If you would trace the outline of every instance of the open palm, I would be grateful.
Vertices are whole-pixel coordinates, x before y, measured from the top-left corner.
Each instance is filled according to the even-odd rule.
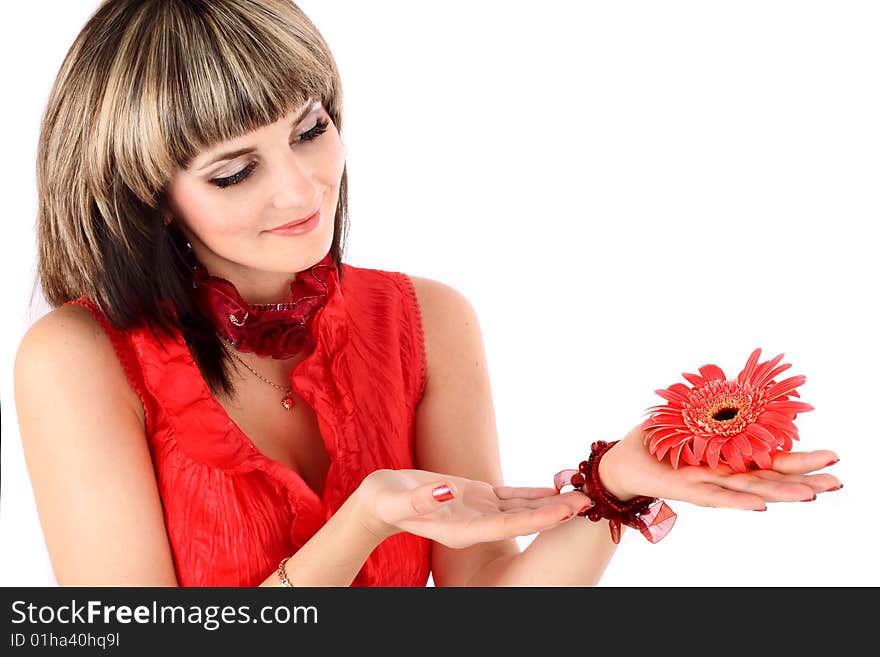
[[[644,445],[645,432],[638,425],[604,456],[600,464],[600,474],[623,497],[641,495],[686,501],[701,506],[764,510],[769,502],[811,501],[820,493],[843,487],[835,476],[825,473],[811,474],[836,462],[839,457],[831,450],[821,450],[802,452],[778,452],[772,456],[772,468],[741,473],[723,464],[714,469],[704,466],[679,466],[676,470],[666,461],[658,461]]]
[[[374,532],[387,536],[402,531],[425,537],[452,548],[462,548],[479,543],[532,534],[565,522],[592,502],[578,490],[560,494],[553,488],[494,486],[485,482],[420,470],[383,470],[372,472],[365,481],[363,493],[375,519]],[[449,485],[454,495],[453,499],[439,503],[430,493],[441,484]]]

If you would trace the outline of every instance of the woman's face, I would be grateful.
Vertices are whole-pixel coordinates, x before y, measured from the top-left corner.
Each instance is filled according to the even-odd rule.
[[[333,239],[335,214],[344,162],[344,148],[335,125],[319,102],[311,102],[274,123],[230,141],[223,142],[197,155],[187,169],[178,169],[167,187],[167,210],[189,240],[196,256],[211,274],[231,280],[247,303],[274,303],[289,298],[289,286],[296,274],[317,263],[329,251]],[[292,235],[267,232],[277,227],[308,217],[320,208],[320,222],[308,232]]]

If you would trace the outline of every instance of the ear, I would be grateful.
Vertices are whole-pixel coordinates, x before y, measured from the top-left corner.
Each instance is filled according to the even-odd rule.
[[[158,201],[155,207],[156,212],[160,215],[164,226],[167,227],[174,219],[173,213],[167,202],[164,192],[159,197]]]

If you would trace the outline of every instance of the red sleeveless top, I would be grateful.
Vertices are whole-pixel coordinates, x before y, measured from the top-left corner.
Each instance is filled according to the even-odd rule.
[[[294,470],[263,455],[213,397],[181,334],[160,341],[147,326],[117,331],[93,303],[84,298],[71,301],[90,310],[110,337],[131,384],[143,403],[146,435],[152,455],[178,582],[182,586],[257,586],[276,570],[279,561],[306,543],[370,473],[379,468],[413,469],[414,410],[424,392],[426,365],[421,316],[411,279],[405,274],[342,265],[342,275],[329,275],[327,299],[311,324],[316,346],[291,372],[291,386],[313,409],[331,463],[320,498]],[[403,532],[385,540],[371,553],[352,586],[425,586],[430,572],[430,540]]]

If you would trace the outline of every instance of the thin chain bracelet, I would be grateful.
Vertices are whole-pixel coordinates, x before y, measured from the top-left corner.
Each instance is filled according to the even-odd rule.
[[[284,557],[280,562],[277,570],[277,574],[280,581],[283,586],[293,587],[293,585],[289,580],[287,576],[286,569],[286,564],[290,557]]]

